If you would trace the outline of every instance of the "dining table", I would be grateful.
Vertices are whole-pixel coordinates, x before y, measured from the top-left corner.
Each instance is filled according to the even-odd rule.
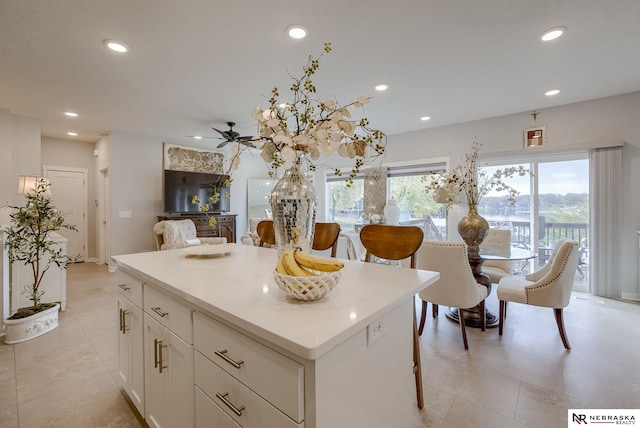
[[[482,264],[488,260],[513,261],[527,261],[537,257],[536,253],[522,248],[512,246],[510,249],[510,256],[498,256],[494,250],[480,248],[479,257],[469,256],[469,263],[475,279],[478,283],[487,287],[487,296],[491,294],[492,283],[488,275],[482,272]],[[464,320],[467,327],[478,328],[482,328],[480,313],[480,305],[471,308],[463,309]],[[489,310],[485,304],[485,324],[486,328],[498,327],[499,318]],[[459,309],[451,307],[445,313],[446,317],[452,321],[459,323]]]

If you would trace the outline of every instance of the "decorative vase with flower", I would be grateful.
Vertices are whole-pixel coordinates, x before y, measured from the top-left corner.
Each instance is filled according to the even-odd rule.
[[[489,229],[488,221],[478,214],[477,207],[482,197],[491,191],[507,191],[509,195],[509,202],[513,205],[516,196],[519,192],[503,180],[516,175],[523,176],[530,173],[522,165],[500,169],[489,175],[485,172],[479,170],[478,165],[480,145],[474,140],[471,152],[465,155],[465,161],[463,165],[458,165],[451,170],[435,178],[428,179],[427,191],[435,193],[435,198],[439,200],[445,195],[445,202],[449,209],[455,202],[458,195],[462,193],[466,196],[469,209],[467,215],[460,219],[457,226],[459,234],[468,247],[468,255],[470,259],[480,259],[479,248]]]
[[[331,99],[323,101],[316,97],[316,89],[312,77],[318,69],[321,56],[315,58],[310,56],[301,77],[294,78],[290,89],[292,100],[282,101],[277,87],[272,89],[268,107],[264,109],[258,107],[252,111],[252,117],[258,121],[259,134],[251,140],[250,144],[235,144],[229,168],[237,170],[242,152],[254,148],[260,150],[261,157],[269,166],[269,176],[274,177],[281,166],[286,171],[272,191],[271,201],[277,245],[279,254],[294,245],[305,251],[311,251],[316,216],[317,194],[305,173],[316,169],[315,161],[322,155],[330,156],[336,150],[340,156],[355,160],[346,182],[349,187],[362,166],[385,154],[386,136],[382,131],[371,129],[367,118],[352,119],[352,109],[362,107],[369,102],[370,97],[358,97],[356,101],[343,105]],[[324,43],[324,53],[331,52],[331,43]],[[335,169],[335,175],[342,175],[341,169]]]
[[[312,247],[316,216],[317,204],[317,192],[300,168],[300,163],[296,162],[292,167],[286,170],[282,178],[277,182],[272,191],[270,200],[275,231],[278,256],[282,255],[286,250],[295,246],[306,252],[310,252]]]

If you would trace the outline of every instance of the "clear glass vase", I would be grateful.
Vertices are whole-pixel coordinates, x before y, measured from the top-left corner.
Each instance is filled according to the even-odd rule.
[[[318,200],[316,190],[301,170],[299,162],[285,172],[283,176],[276,184],[271,193],[271,203],[278,255],[282,255],[289,248],[297,247],[306,252],[311,251],[315,226],[317,205]]]

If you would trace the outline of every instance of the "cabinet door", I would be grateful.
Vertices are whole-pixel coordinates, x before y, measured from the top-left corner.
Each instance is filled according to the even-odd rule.
[[[144,416],[144,370],[143,347],[143,322],[142,309],[135,305],[122,295],[117,294],[117,322],[118,326],[117,339],[117,356],[118,360],[117,369],[118,377],[122,386],[140,413]]]
[[[227,239],[227,242],[232,243],[236,242],[235,223],[235,217],[218,217],[218,235]]]
[[[146,313],[144,315],[145,331],[144,335],[145,347],[146,421],[150,427],[166,428],[173,427],[180,428],[184,427],[189,428],[194,427],[195,421],[193,348]]]

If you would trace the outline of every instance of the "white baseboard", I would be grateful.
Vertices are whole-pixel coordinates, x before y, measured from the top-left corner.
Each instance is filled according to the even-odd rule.
[[[640,301],[640,293],[634,293],[622,292],[621,294],[621,298],[627,300],[629,300]]]

